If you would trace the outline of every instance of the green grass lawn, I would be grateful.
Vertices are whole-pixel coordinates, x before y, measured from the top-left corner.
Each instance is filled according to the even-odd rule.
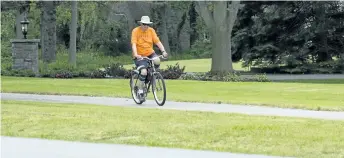
[[[183,60],[167,61],[161,62],[161,67],[162,69],[166,69],[167,67],[167,65],[174,65],[178,62],[181,67],[185,66],[185,72],[206,72],[210,71],[211,64],[211,60],[210,58],[208,59],[197,59],[187,60]],[[236,70],[244,71],[248,71],[248,68],[243,68],[241,64],[243,63],[239,62],[236,62],[238,63],[233,63],[233,68]],[[133,64],[128,64],[130,65],[125,65],[123,66],[127,69],[131,69],[133,66]]]
[[[16,101],[2,101],[2,113],[1,118],[2,124],[1,135],[21,137],[29,137],[75,141],[130,144],[167,147],[223,151],[245,153],[286,156],[309,157],[344,157],[344,121],[330,121],[311,119],[307,119],[284,117],[253,116],[247,115],[204,112],[192,112],[172,110],[146,109],[123,107],[100,106],[76,104],[48,103]]]
[[[175,80],[166,80],[167,90],[167,100],[194,102],[216,102],[242,104],[261,105],[310,109],[317,110],[335,110],[344,111],[344,84],[336,83],[329,84],[321,83],[303,83],[253,82],[207,82],[197,81]],[[2,92],[15,92],[26,93],[49,94],[85,95],[92,96],[110,96],[130,98],[129,80],[119,79],[59,79],[37,78],[2,77]],[[153,99],[152,94],[150,93],[148,98]]]
[[[344,79],[302,79],[298,80],[287,80],[277,81],[275,82],[280,82],[280,83],[284,82],[289,83],[305,83],[309,84],[307,83],[323,84],[344,84]]]

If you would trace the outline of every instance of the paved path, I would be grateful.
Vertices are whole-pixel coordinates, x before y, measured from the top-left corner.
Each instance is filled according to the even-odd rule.
[[[239,154],[223,152],[219,152],[195,150],[175,149],[164,148],[154,147],[148,147],[128,145],[108,144],[92,143],[72,142],[53,140],[46,140],[30,138],[1,137],[1,158],[232,158],[275,158],[271,156],[256,155],[246,154]]]
[[[100,105],[117,106],[122,106],[142,108],[153,108],[166,109],[198,111],[223,112],[237,113],[253,115],[280,116],[285,116],[307,118],[323,119],[332,120],[344,120],[344,112],[318,111],[295,109],[287,109],[270,107],[254,106],[239,105],[225,104],[216,104],[196,103],[174,102],[168,100],[164,106],[160,107],[153,101],[149,100],[142,105],[136,105],[132,99],[119,98],[103,97],[88,97],[84,96],[44,95],[27,94],[5,93],[1,93],[1,100],[16,100],[39,101],[50,102],[73,103],[96,104]]]

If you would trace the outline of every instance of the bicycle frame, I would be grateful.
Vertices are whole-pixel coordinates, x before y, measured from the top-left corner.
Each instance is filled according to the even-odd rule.
[[[148,60],[149,65],[148,66],[146,69],[147,69],[147,77],[149,77],[147,89],[147,93],[148,93],[151,85],[152,78],[154,74],[156,71],[153,61],[156,58],[160,58],[160,57],[164,59],[166,59],[162,56],[164,55],[159,55],[161,56],[155,57],[151,59],[147,57],[142,57],[141,61],[142,60]],[[134,84],[136,84],[138,79],[136,79],[136,83]],[[147,83],[146,84],[147,86]]]
[[[147,96],[150,91],[150,88],[152,88],[152,92],[154,96],[154,98],[156,102],[159,106],[163,106],[166,100],[166,90],[165,83],[162,76],[156,69],[153,60],[158,57],[155,57],[151,59],[146,57],[145,57],[138,59],[141,60],[148,60],[148,66],[144,69],[147,69],[147,74],[146,78],[144,82],[143,97],[141,93],[138,99],[137,97],[138,97],[137,93],[138,87],[133,85],[137,85],[139,78],[136,79],[136,83],[134,80],[135,80],[133,76],[135,76],[135,74],[140,75],[140,72],[137,71],[137,69],[132,71],[131,72],[130,87],[131,85],[131,93],[134,100],[137,104],[141,104],[145,101]],[[157,96],[157,92],[155,88],[153,87],[156,87],[156,81],[160,82],[161,80],[162,87],[157,89],[159,90],[158,91],[162,90],[163,92],[163,97],[161,101]],[[164,58],[161,54],[158,58],[162,57]]]

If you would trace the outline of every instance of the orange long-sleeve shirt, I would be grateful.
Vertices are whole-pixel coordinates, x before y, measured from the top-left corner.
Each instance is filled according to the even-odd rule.
[[[160,42],[160,40],[157,35],[154,29],[150,27],[145,31],[143,31],[139,26],[135,28],[134,28],[132,32],[131,41],[132,44],[136,42],[137,54],[143,56],[148,56],[152,54],[154,52],[153,47],[153,43],[156,44],[159,42]]]

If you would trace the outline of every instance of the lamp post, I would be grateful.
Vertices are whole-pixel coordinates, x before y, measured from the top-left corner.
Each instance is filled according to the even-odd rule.
[[[24,36],[24,39],[27,39],[26,35],[27,35],[28,30],[28,26],[29,22],[26,17],[23,19],[25,20],[20,22],[22,26],[22,32]]]

